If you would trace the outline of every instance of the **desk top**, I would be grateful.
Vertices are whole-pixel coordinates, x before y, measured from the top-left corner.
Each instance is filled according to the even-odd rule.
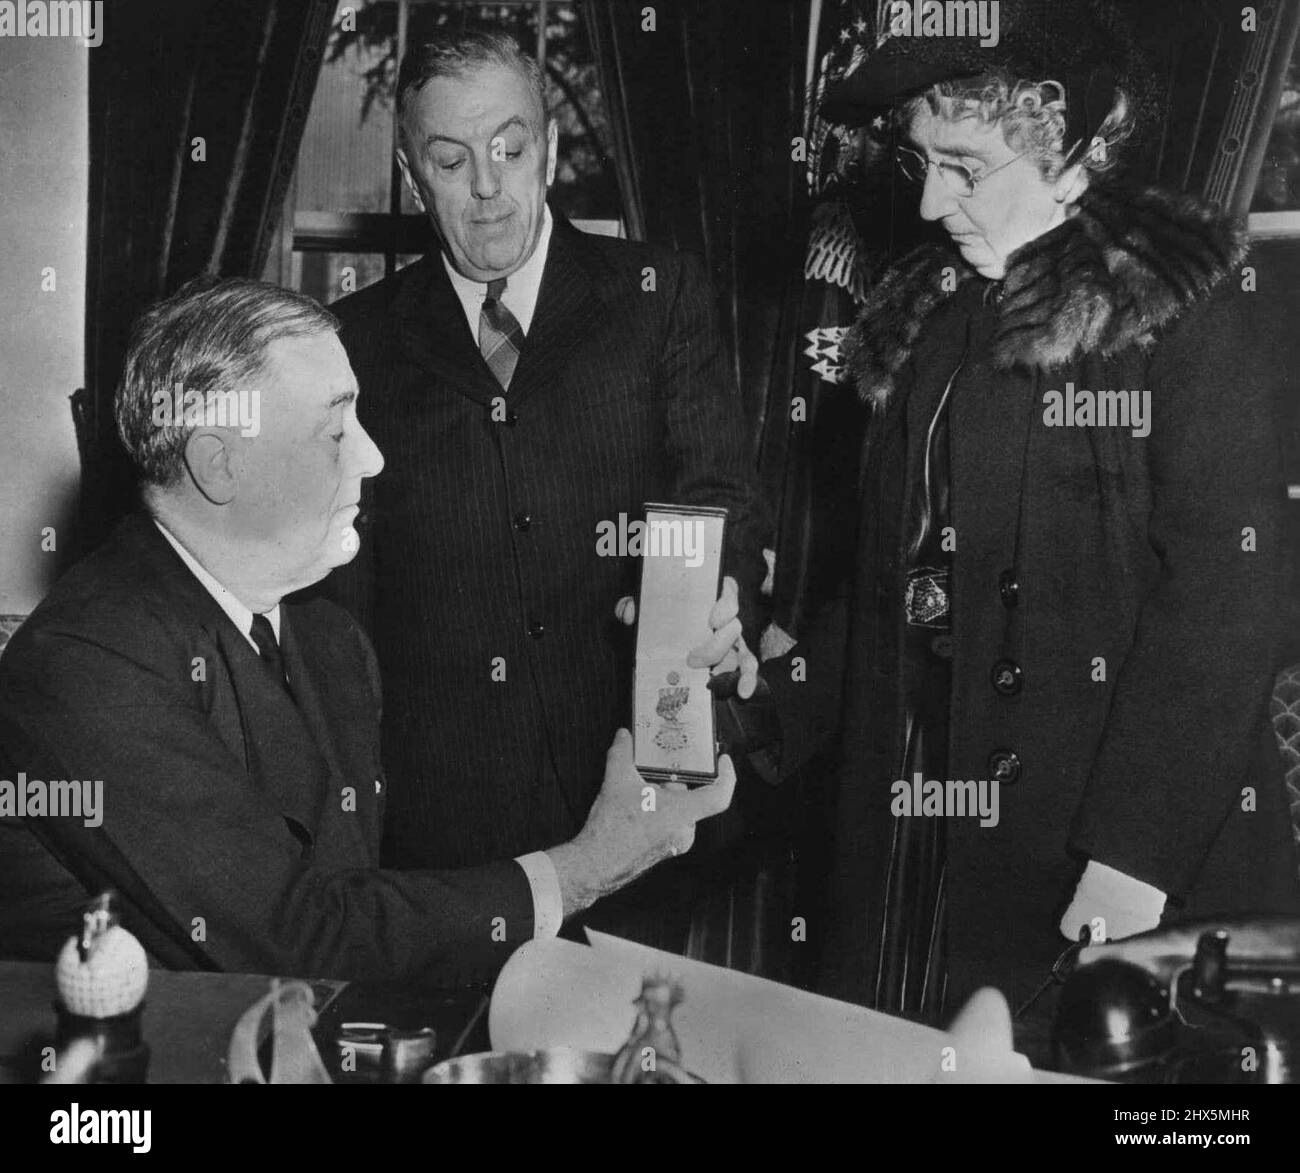
[[[258,975],[150,970],[142,1027],[151,1050],[148,1077],[150,1083],[226,1083],[226,1057],[231,1033],[239,1017],[268,990],[269,977]],[[41,1048],[52,1045],[56,1024],[54,966],[38,963],[0,962],[0,1084],[30,1082],[39,1076]],[[312,982],[320,1011],[342,991],[346,982]]]

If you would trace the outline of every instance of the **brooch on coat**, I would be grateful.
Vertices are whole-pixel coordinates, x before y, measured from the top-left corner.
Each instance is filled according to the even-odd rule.
[[[949,570],[936,568],[921,568],[908,574],[904,603],[906,620],[909,625],[930,628],[947,626],[949,611]]]

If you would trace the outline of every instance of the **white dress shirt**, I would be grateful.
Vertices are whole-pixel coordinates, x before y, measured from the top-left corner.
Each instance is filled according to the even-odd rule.
[[[518,857],[516,861],[525,873],[532,896],[534,912],[534,938],[548,938],[557,935],[563,920],[563,901],[558,876],[551,858],[543,850]],[[228,616],[254,650],[261,653],[250,634],[254,613],[204,568],[165,526],[155,518],[154,523],[185,564]],[[281,634],[279,604],[265,614],[279,643]]]
[[[210,574],[164,525],[155,518],[155,525],[194,575],[211,595],[254,650],[260,651],[250,634],[254,613],[220,582]],[[278,643],[281,637],[279,604],[266,614]]]
[[[526,336],[529,331],[536,307],[548,252],[552,229],[552,218],[548,207],[544,207],[543,223],[537,244],[532,254],[521,268],[509,277],[501,301],[517,320]],[[457,296],[460,301],[473,337],[477,345],[481,312],[488,285],[463,276],[450,263],[443,252],[442,260]]]

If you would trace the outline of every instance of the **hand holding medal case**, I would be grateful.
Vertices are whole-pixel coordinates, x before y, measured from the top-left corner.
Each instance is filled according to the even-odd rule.
[[[709,668],[693,668],[687,665],[688,652],[710,637],[709,615],[720,593],[726,509],[647,503],[641,550],[642,572],[638,603],[633,710],[635,764],[640,773],[653,780],[707,783],[717,778],[717,747]]]

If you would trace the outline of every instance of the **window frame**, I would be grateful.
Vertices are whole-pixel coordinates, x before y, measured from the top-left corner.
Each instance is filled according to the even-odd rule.
[[[397,271],[399,257],[426,253],[434,245],[434,234],[425,214],[402,209],[404,183],[396,155],[399,131],[394,117],[391,142],[389,206],[387,212],[366,212],[296,211],[297,166],[286,197],[279,235],[277,280],[284,285],[296,285],[295,253],[364,253],[382,255],[384,278]],[[546,62],[546,22],[551,0],[491,0],[504,7],[536,9],[538,22],[537,60],[544,69]],[[446,4],[448,0],[392,0],[398,5],[396,57],[400,63],[406,51],[410,11],[415,5]],[[624,218],[613,220],[587,220],[574,222],[581,230],[609,236],[626,237]],[[461,0],[464,7],[479,0]]]

